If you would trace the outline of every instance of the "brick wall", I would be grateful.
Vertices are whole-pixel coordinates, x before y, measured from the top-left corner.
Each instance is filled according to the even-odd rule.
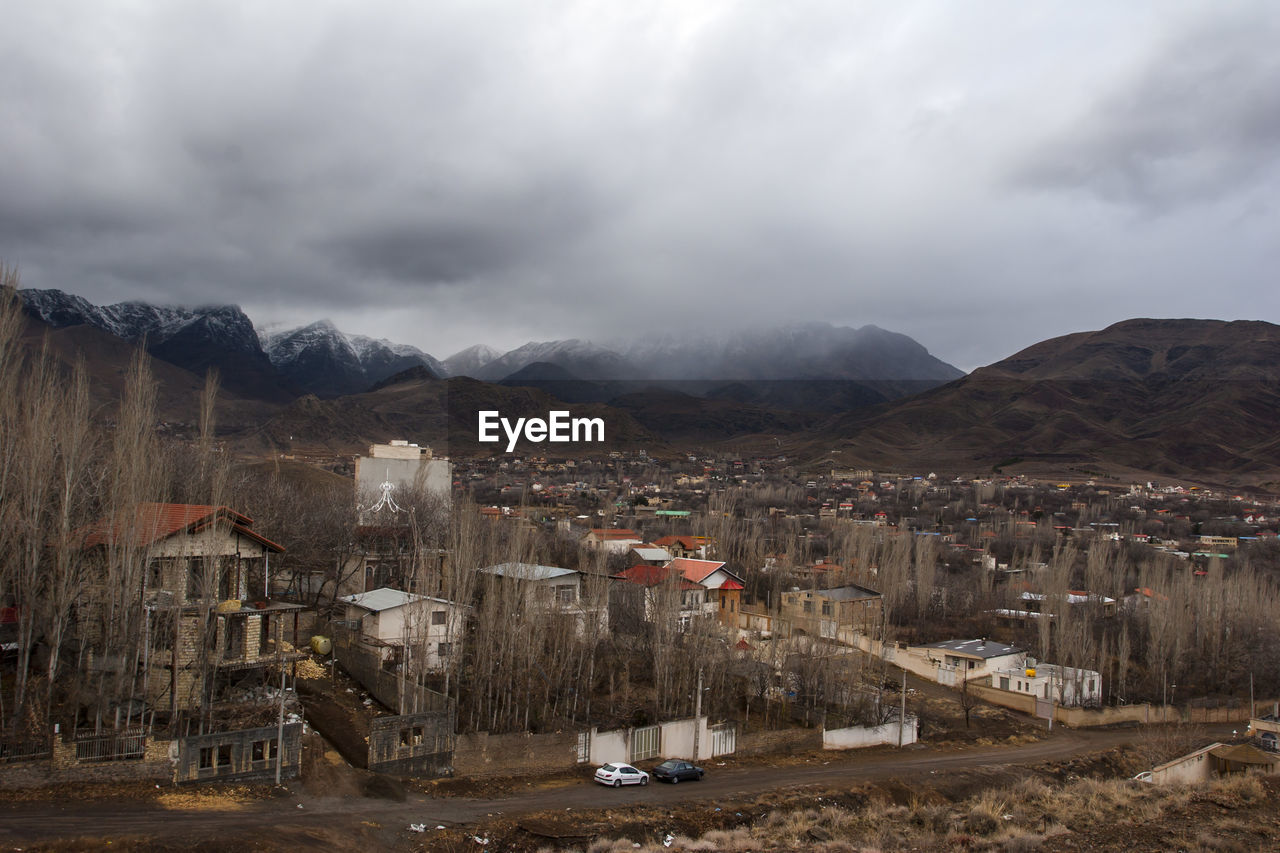
[[[147,740],[142,759],[88,762],[76,760],[76,743],[55,736],[52,745],[52,753],[49,759],[0,765],[0,789],[38,788],[66,783],[89,782],[119,782],[143,780],[172,783],[174,765],[171,756],[172,741],[151,739]]]
[[[564,768],[577,766],[578,732],[573,731],[559,733],[490,735],[486,733],[474,733],[458,736],[455,747],[453,763],[455,774],[462,776],[481,776],[504,775]]]
[[[795,751],[820,750],[823,745],[821,728],[795,729],[754,731],[746,734],[739,732],[737,736],[735,755],[744,756]]]
[[[430,711],[417,714],[376,718],[371,721],[367,765],[370,770],[394,775],[430,778],[451,774],[453,770],[455,716],[452,711]]]

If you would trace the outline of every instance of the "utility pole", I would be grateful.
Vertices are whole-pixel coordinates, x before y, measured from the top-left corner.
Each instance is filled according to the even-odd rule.
[[[282,766],[284,751],[283,737],[285,697],[285,669],[283,657],[282,636],[283,620],[277,617],[276,648],[280,673],[280,701],[278,719],[276,747],[277,754],[276,759],[275,783],[277,786],[281,784]]]
[[[899,726],[898,741],[898,747],[902,747],[904,736],[903,731],[905,726],[906,670],[902,669],[902,676],[901,700]]]
[[[692,759],[694,762],[698,761],[698,757],[700,738],[700,732],[702,725],[701,714],[702,698],[703,672],[700,667],[698,671],[697,690],[695,701],[695,716],[694,720],[695,724],[693,744],[693,755]]]

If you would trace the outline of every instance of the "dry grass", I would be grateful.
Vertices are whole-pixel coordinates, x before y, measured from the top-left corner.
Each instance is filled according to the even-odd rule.
[[[1121,779],[1101,780],[1086,778],[1059,783],[1035,777],[991,788],[951,803],[923,791],[905,803],[892,801],[888,796],[869,796],[861,807],[809,806],[769,811],[747,826],[710,831],[696,839],[677,835],[638,845],[630,839],[599,839],[578,853],[684,853],[807,850],[822,853],[868,853],[873,850],[932,849],[1007,851],[1014,853],[1057,847],[1054,838],[1097,830],[1099,826],[1113,826],[1123,835],[1124,827],[1160,825],[1197,807],[1210,806],[1225,813],[1211,830],[1198,826],[1185,837],[1191,849],[1223,851],[1258,849],[1257,827],[1244,812],[1234,816],[1228,810],[1266,808],[1268,790],[1257,777],[1235,777],[1200,786],[1158,786]]]

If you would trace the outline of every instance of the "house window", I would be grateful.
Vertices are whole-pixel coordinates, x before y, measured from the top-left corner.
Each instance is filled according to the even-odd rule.
[[[803,612],[806,614],[813,614],[813,601],[804,601],[803,604]]]
[[[154,590],[162,588],[163,582],[162,562],[158,559],[153,559],[148,563],[147,584],[147,589]]]
[[[198,769],[210,769],[213,767],[214,751],[214,747],[202,747],[199,751]]]
[[[443,610],[433,610],[431,616],[431,624],[437,626],[446,624],[447,612]]]
[[[232,744],[222,744],[217,747],[217,767],[223,767],[230,766],[232,762]]]
[[[823,616],[832,616],[832,606],[831,602],[826,602],[824,601],[821,606],[821,611]]]
[[[555,587],[556,601],[560,604],[572,604],[576,599],[576,588],[572,585],[561,585]]]
[[[720,602],[720,609],[723,610],[725,609],[727,599],[721,597]]]
[[[197,556],[188,558],[187,569],[187,600],[196,600],[204,598],[206,594],[205,585],[207,575],[206,570],[206,558]]]
[[[452,651],[452,642],[442,642],[438,644],[437,652],[438,656],[442,658],[450,655]]]
[[[237,657],[242,656],[244,652],[245,627],[243,619],[237,618],[225,618],[223,622],[224,639],[225,643],[224,650],[228,656]]]
[[[265,655],[269,646],[269,642],[271,639],[271,625],[272,621],[270,617],[264,614],[260,618],[259,651],[259,655]]]

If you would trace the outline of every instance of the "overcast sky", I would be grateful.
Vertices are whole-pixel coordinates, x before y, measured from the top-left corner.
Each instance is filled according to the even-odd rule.
[[[415,344],[440,358],[476,341],[507,349],[528,341],[581,336],[607,344],[620,335],[809,320],[899,330],[964,370],[996,360],[1038,340],[1142,315],[1280,320],[1280,5],[1273,2],[850,2],[349,2],[40,2],[8,4],[0,37],[0,258],[19,265],[25,287],[61,288],[100,303],[137,299],[170,304],[239,303],[257,323],[300,324],[328,316],[342,329]]]

